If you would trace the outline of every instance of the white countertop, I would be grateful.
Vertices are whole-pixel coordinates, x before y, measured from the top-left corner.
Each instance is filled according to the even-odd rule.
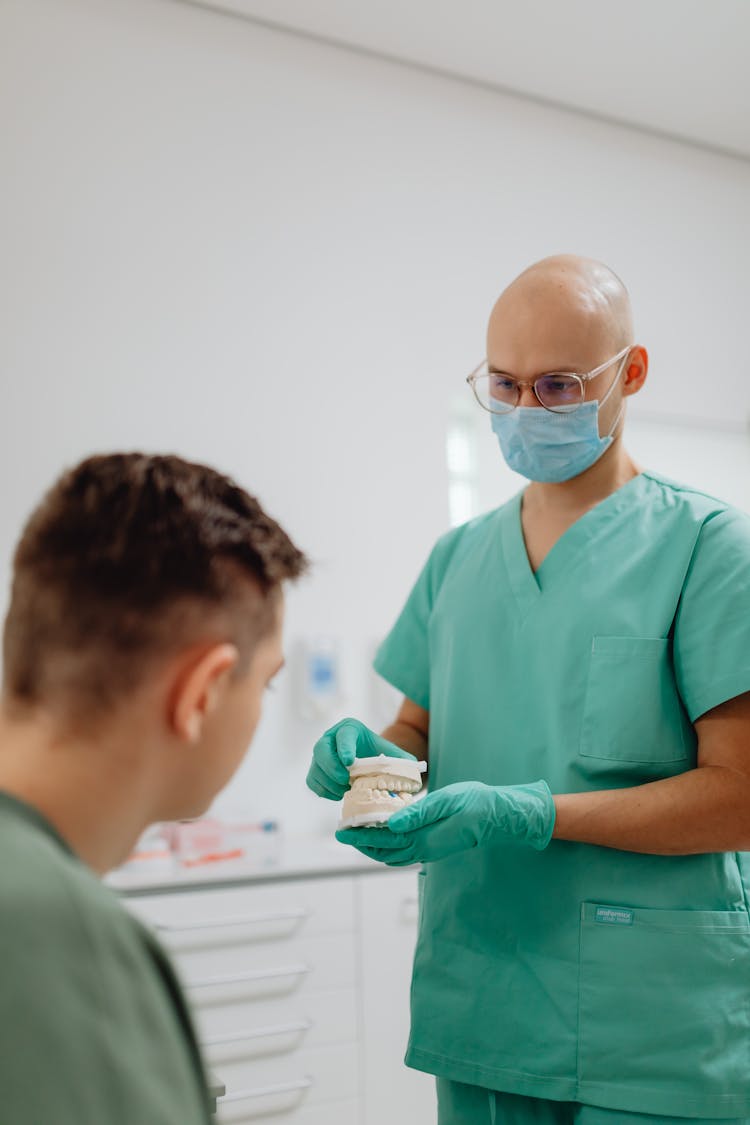
[[[121,894],[153,894],[207,886],[213,887],[241,883],[257,883],[315,877],[327,877],[398,870],[368,859],[355,849],[339,843],[332,837],[286,837],[281,835],[277,859],[262,864],[245,859],[225,860],[184,868],[175,860],[142,860],[111,872],[105,879],[106,885]]]

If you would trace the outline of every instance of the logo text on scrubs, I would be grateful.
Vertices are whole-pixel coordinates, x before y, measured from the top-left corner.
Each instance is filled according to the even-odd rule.
[[[595,921],[599,923],[627,925],[632,925],[634,918],[634,912],[628,909],[600,906],[596,908],[595,917]]]

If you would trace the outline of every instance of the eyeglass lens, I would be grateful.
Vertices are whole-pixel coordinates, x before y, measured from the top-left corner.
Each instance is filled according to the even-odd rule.
[[[534,383],[534,390],[540,403],[551,410],[563,413],[577,409],[583,401],[584,396],[582,383],[575,375],[563,373],[552,373],[539,377]],[[479,375],[474,382],[475,393],[482,406],[495,413],[505,413],[515,408],[520,398],[521,390],[519,384],[509,377],[495,373]]]

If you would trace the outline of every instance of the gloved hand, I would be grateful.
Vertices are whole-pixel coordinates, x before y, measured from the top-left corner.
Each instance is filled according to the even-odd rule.
[[[380,755],[417,760],[414,756],[378,735],[356,719],[346,718],[327,730],[314,746],[312,762],[306,780],[307,786],[317,795],[330,800],[340,800],[349,787],[349,776],[347,767],[353,764],[356,758],[366,758]]]
[[[505,845],[528,845],[539,850],[545,849],[551,839],[555,820],[555,805],[547,782],[541,781],[531,784],[505,787],[489,786],[479,782],[461,782],[439,789],[391,816],[383,828],[342,829],[336,833],[338,841],[352,845],[369,857],[393,866],[432,862],[475,847]]]

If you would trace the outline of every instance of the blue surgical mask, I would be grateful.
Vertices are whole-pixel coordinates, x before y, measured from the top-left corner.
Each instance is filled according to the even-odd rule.
[[[602,438],[599,433],[599,409],[608,399],[618,382],[617,376],[602,401],[589,400],[572,413],[552,413],[542,407],[517,407],[508,414],[492,414],[492,429],[498,438],[503,456],[511,469],[532,481],[557,483],[574,478],[593,465],[603,454],[612,442],[612,436],[624,409],[624,402],[609,432]]]

